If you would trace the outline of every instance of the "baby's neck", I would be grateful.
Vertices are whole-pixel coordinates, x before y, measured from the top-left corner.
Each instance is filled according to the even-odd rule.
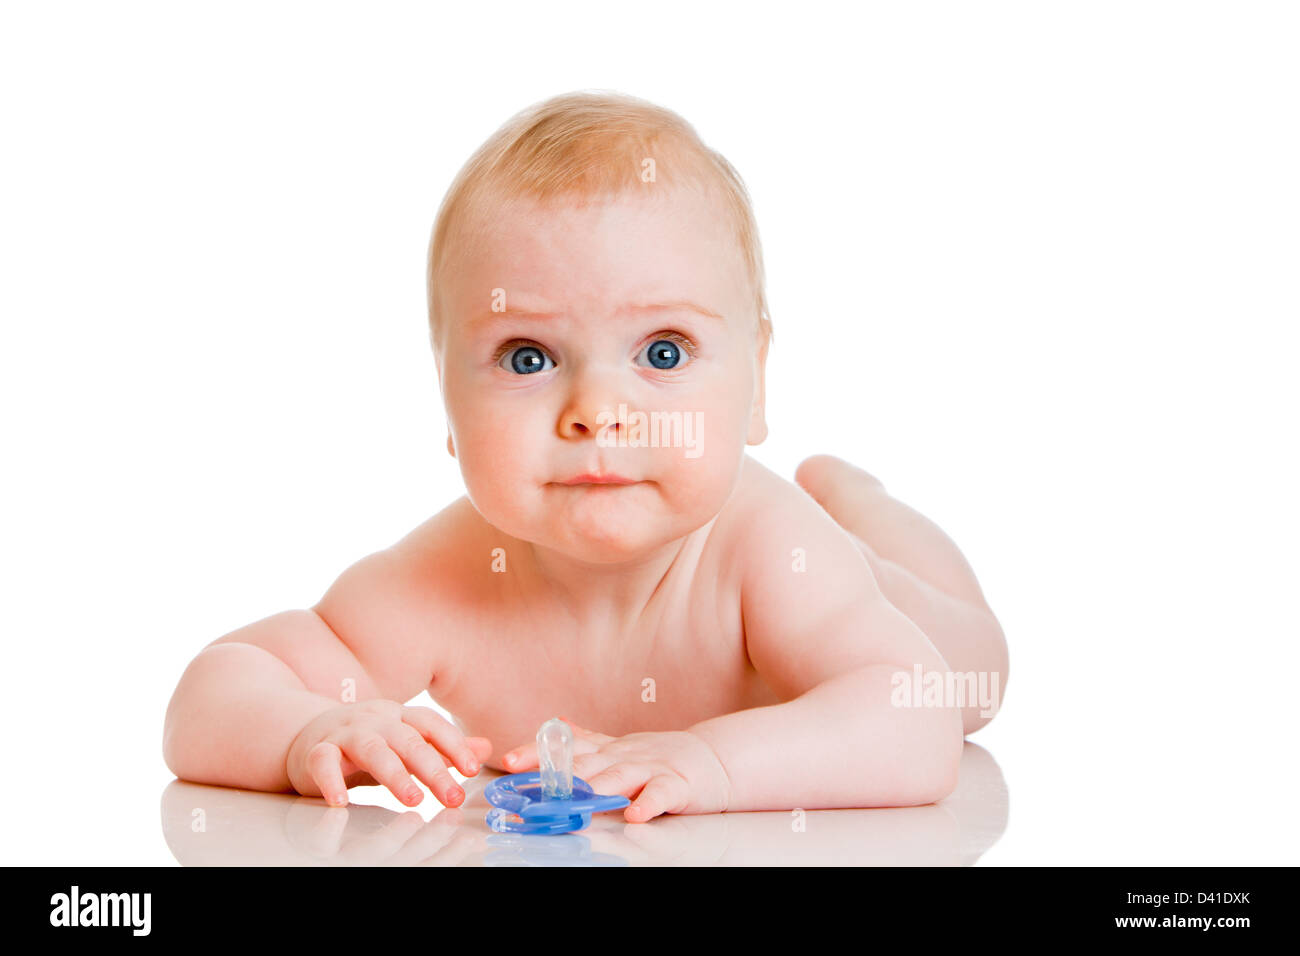
[[[611,633],[623,632],[641,618],[674,571],[690,573],[717,517],[682,538],[668,542],[656,549],[623,562],[602,564],[582,561],[532,542],[526,542],[526,579],[531,589],[536,590],[542,607],[553,599],[570,612],[579,624]]]

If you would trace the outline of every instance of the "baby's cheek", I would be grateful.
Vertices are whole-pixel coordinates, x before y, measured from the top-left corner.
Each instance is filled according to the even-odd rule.
[[[675,510],[681,513],[711,517],[721,509],[732,492],[739,475],[742,452],[737,448],[718,449],[690,459],[679,454],[662,478],[661,487]]]
[[[531,496],[538,492],[530,486],[527,474],[521,472],[519,462],[526,460],[526,453],[513,454],[492,445],[475,443],[469,446],[457,457],[468,497],[483,517],[496,527],[513,534],[523,530]]]
[[[699,464],[710,480],[726,481],[736,477],[745,451],[749,420],[749,411],[733,400],[700,410],[695,416],[695,430],[683,429],[684,446],[680,451],[687,464]]]

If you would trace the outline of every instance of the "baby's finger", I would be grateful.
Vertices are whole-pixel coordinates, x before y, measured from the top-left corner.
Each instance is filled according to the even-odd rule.
[[[521,772],[539,768],[536,740],[532,740],[510,751],[503,756],[503,762],[511,772]],[[615,739],[605,735],[584,732],[584,734],[574,736],[574,756],[598,752],[602,743]]]
[[[465,799],[465,794],[447,771],[446,766],[438,751],[412,726],[404,722],[400,722],[385,734],[389,745],[402,761],[407,769],[413,773],[429,787],[444,806],[458,806]]]
[[[340,744],[343,753],[360,768],[368,772],[382,785],[387,787],[400,800],[408,806],[416,806],[423,798],[423,793],[416,785],[400,759],[393,751],[385,738],[372,731],[365,731],[345,738]]]
[[[684,790],[687,784],[678,777],[661,774],[652,778],[642,789],[637,797],[625,811],[625,819],[632,823],[646,822],[661,814],[670,812],[683,805],[686,797]]]
[[[539,768],[537,753],[535,742],[517,748],[505,754],[502,759],[508,770],[513,773],[522,772]]]
[[[576,756],[574,762],[574,775],[590,783],[592,778],[608,767],[618,762],[618,758],[610,753],[598,751],[593,753]]]
[[[310,749],[306,757],[306,767],[312,779],[329,805],[341,807],[348,803],[347,789],[341,769],[343,756],[338,746],[328,741],[320,741]]]
[[[653,769],[645,765],[617,761],[590,778],[586,778],[594,793],[605,795],[621,795],[631,799],[653,775]]]
[[[465,775],[472,776],[478,772],[480,761],[460,730],[440,715],[428,708],[407,706],[402,708],[402,720],[419,731],[433,746]]]

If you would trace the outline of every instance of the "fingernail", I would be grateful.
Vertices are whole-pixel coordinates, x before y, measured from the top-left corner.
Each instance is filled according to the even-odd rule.
[[[464,791],[457,787],[453,787],[448,792],[449,799],[453,802],[463,799],[464,795]]]

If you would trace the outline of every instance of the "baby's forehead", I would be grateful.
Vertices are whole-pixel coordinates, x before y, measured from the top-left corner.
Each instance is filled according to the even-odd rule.
[[[469,215],[455,237],[444,277],[454,282],[458,277],[479,288],[486,282],[501,288],[561,277],[575,296],[586,290],[599,297],[620,288],[631,294],[641,292],[640,285],[659,286],[660,293],[708,290],[711,297],[728,297],[743,277],[743,253],[722,212],[704,198],[680,190],[673,196],[564,197],[542,200],[531,197],[506,197],[482,204]]]
[[[604,195],[567,194],[545,197],[530,195],[486,195],[466,208],[463,218],[463,236],[478,236],[484,242],[556,224],[577,225],[589,228],[611,223],[616,229],[637,221],[656,220],[676,227],[685,233],[697,232],[701,226],[712,226],[725,231],[729,217],[724,204],[717,198],[693,189],[666,186],[638,191],[624,191]]]

